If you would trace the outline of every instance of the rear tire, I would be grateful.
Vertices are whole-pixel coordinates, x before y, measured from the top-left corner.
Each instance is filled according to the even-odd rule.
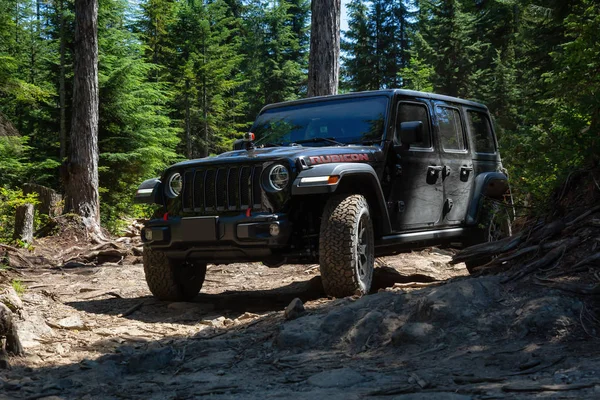
[[[325,207],[321,223],[319,248],[322,283],[326,294],[335,297],[343,297],[353,295],[358,292],[362,294],[368,293],[371,287],[374,267],[374,231],[367,201],[363,195],[344,195],[330,198]]]
[[[177,261],[169,259],[164,252],[144,248],[143,258],[145,277],[149,288],[151,292],[156,298],[166,301],[188,301],[197,296],[203,284],[206,274],[207,264],[202,262],[189,262]]]
[[[506,208],[495,202],[484,211],[484,216],[481,221],[485,221],[484,225],[479,231],[479,241],[474,241],[471,245],[488,242],[494,242],[512,235],[511,219]],[[493,257],[485,257],[480,259],[471,261],[465,263],[467,269],[470,274],[475,274],[479,271],[475,269],[492,261]]]

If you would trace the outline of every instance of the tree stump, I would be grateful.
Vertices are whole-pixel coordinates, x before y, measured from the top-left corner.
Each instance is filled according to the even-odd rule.
[[[34,206],[28,203],[17,207],[15,217],[15,222],[14,239],[19,239],[30,244],[33,240],[34,226]]]
[[[23,185],[23,193],[26,195],[32,193],[37,194],[39,203],[37,208],[39,213],[47,215],[51,217],[55,217],[62,214],[63,210],[62,196],[52,189],[41,185],[28,183]]]

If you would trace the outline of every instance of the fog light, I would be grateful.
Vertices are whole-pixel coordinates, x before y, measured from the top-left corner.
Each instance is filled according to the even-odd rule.
[[[271,236],[278,236],[280,232],[280,228],[278,224],[274,223],[269,226],[269,231]]]
[[[151,229],[148,229],[144,230],[144,237],[146,241],[152,241],[153,239],[153,234]]]

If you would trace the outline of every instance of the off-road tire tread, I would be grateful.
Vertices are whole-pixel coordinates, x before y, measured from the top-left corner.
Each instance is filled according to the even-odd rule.
[[[353,261],[354,228],[363,206],[369,210],[367,201],[363,195],[338,195],[329,199],[324,209],[320,227],[320,237],[319,246],[321,278],[324,289],[327,295],[339,298],[355,294],[360,288]],[[374,256],[370,258],[374,261]]]
[[[164,252],[144,248],[143,257],[144,270],[146,281],[151,292],[156,298],[166,301],[188,301],[194,298],[199,292],[203,284],[206,273],[206,263],[197,262],[191,265],[183,265],[183,263],[171,260],[166,256]]]

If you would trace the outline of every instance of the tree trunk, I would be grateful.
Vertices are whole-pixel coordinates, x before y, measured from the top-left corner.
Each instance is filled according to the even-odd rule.
[[[60,124],[59,132],[60,152],[60,159],[63,163],[67,156],[67,143],[66,110],[66,100],[65,77],[65,61],[66,48],[64,8],[64,0],[58,0],[59,6],[59,21],[60,43],[60,50],[59,89]]]
[[[63,209],[62,202],[62,196],[52,189],[41,185],[28,183],[23,185],[23,193],[26,195],[32,193],[37,194],[39,204],[37,207],[38,213],[47,215],[51,217],[55,217],[62,214]]]
[[[339,75],[340,29],[341,0],[312,0],[311,9],[312,14],[311,19],[311,35],[309,61],[308,92],[309,97],[316,96],[337,94]]]
[[[193,153],[192,145],[191,128],[191,116],[189,94],[190,84],[189,80],[186,80],[185,105],[185,127],[186,149],[186,155],[188,159],[192,159]]]
[[[97,30],[98,0],[75,0],[75,22],[73,108],[71,125],[70,146],[68,169],[68,178],[66,184],[66,209],[81,216],[88,229],[100,234],[98,161],[98,51]]]
[[[15,220],[14,239],[18,239],[24,242],[29,243],[33,242],[34,218],[34,206],[28,203],[18,206],[16,209]]]

